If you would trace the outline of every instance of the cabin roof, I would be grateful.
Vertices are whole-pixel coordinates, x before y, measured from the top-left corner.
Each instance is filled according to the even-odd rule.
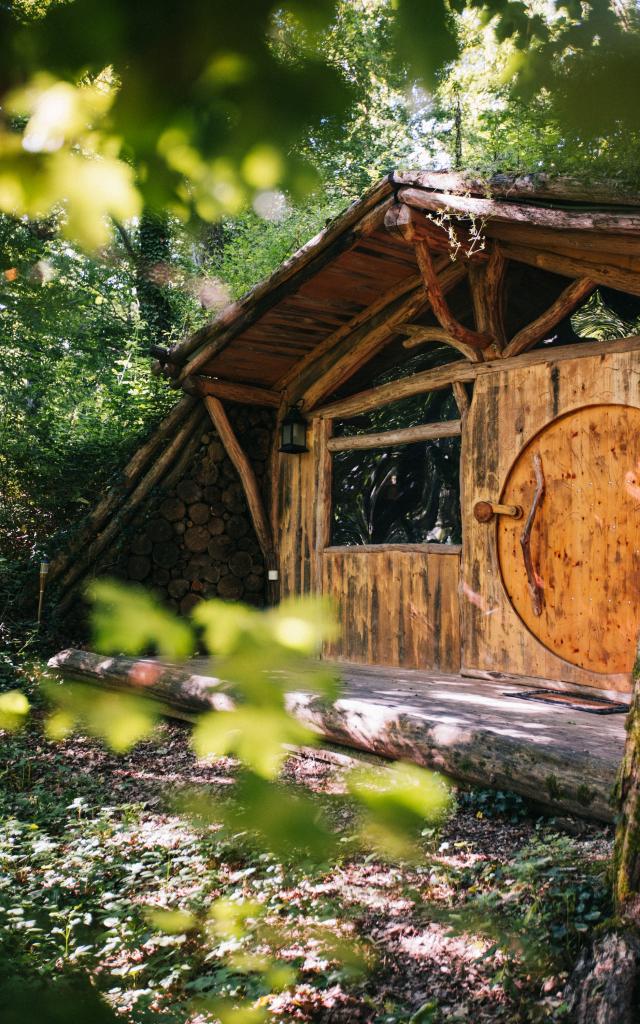
[[[275,396],[285,394],[298,373],[371,318],[421,284],[420,271],[407,233],[393,228],[406,215],[420,219],[434,255],[452,257],[457,246],[464,260],[482,247],[499,247],[506,259],[547,270],[568,278],[589,277],[599,283],[640,295],[640,194],[625,191],[613,182],[587,186],[570,179],[541,174],[517,176],[499,175],[485,180],[460,172],[394,171],[368,191],[261,282],[226,308],[211,322],[170,351],[162,354],[158,369],[188,391],[195,381],[213,379],[241,386],[258,387]]]

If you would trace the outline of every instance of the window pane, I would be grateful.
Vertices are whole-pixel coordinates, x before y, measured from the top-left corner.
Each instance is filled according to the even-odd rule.
[[[350,545],[396,543],[461,543],[461,523],[459,489],[460,437],[453,437],[415,443],[394,448],[338,452],[333,457],[331,544],[336,545]]]
[[[458,419],[460,414],[450,386],[437,391],[412,396],[375,410],[347,419],[334,419],[333,430],[334,436],[351,436],[409,427],[425,423],[432,423]]]

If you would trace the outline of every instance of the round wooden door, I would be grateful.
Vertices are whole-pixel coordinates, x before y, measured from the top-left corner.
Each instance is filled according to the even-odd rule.
[[[503,583],[513,607],[532,634],[552,652],[576,666],[599,673],[625,673],[632,669],[640,623],[640,409],[618,405],[600,405],[581,408],[548,424],[521,452],[508,475],[501,499],[504,504],[519,505],[524,512],[520,519],[498,516],[498,554]]]

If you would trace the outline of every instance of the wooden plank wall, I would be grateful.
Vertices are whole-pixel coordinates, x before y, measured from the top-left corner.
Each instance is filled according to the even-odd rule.
[[[340,616],[341,636],[324,652],[329,658],[361,663],[456,671],[460,663],[459,572],[460,555],[458,547],[443,552],[424,546],[396,546],[384,548],[325,549],[323,553],[316,553],[317,514],[320,467],[319,443],[323,429],[322,421],[316,420],[310,424],[308,437],[309,453],[301,456],[280,456],[277,461],[278,546],[281,598],[312,592],[321,584],[324,593],[334,600]]]
[[[277,462],[278,487],[276,519],[278,544],[280,582],[280,595],[282,599],[312,592],[315,566],[315,545],[316,441],[320,428],[320,421],[314,420],[310,425],[307,441],[310,449],[309,453],[302,455],[279,455]]]
[[[430,669],[454,672],[460,667],[459,596],[459,552],[437,553],[418,547],[409,550],[399,547],[385,547],[380,550],[344,549],[327,549],[323,555],[323,576],[324,592],[332,596],[338,608],[341,629],[339,641],[327,646],[326,656],[331,659],[368,664]]]
[[[470,456],[463,464],[464,481],[463,526],[465,538],[461,594],[463,629],[463,669],[475,673],[495,672],[592,686],[604,689],[630,690],[629,676],[597,674],[572,665],[550,652],[528,631],[512,607],[503,586],[498,562],[496,523],[478,524],[471,513],[475,502],[482,499],[499,500],[508,473],[520,451],[548,423],[567,412],[588,405],[613,403],[640,407],[640,351],[617,352],[553,362],[553,351],[549,350],[547,362],[478,376],[472,404],[464,429],[463,446]]]

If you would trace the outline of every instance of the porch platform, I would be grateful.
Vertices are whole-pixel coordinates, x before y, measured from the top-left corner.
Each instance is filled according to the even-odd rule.
[[[436,768],[456,779],[495,788],[512,790],[552,810],[566,812],[608,823],[615,819],[610,799],[625,742],[625,714],[598,715],[520,698],[519,693],[531,690],[533,686],[501,681],[483,681],[467,677],[393,668],[379,668],[338,664],[344,685],[343,694],[330,706],[309,693],[291,692],[288,702],[297,717],[335,743]]]

